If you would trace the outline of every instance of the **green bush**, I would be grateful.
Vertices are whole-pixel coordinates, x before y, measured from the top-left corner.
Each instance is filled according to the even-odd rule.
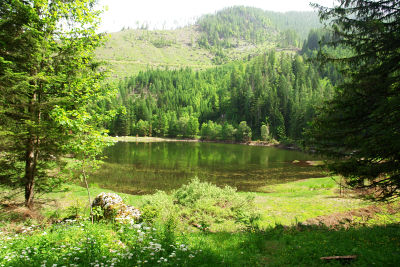
[[[246,121],[241,121],[239,125],[236,134],[237,141],[246,142],[251,141],[252,133],[251,128],[247,125]]]
[[[160,211],[158,210],[160,209],[155,206],[151,205],[147,205],[143,207],[141,211],[142,213],[141,220],[144,222],[149,223],[153,223],[155,219],[159,216]]]
[[[259,214],[254,205],[254,196],[248,194],[244,195],[237,193],[235,189],[228,186],[221,188],[206,182],[201,182],[196,177],[188,184],[183,186],[169,195],[163,192],[159,192],[151,196],[146,198],[142,210],[150,210],[153,215],[157,214],[158,218],[165,222],[171,213],[177,214],[180,223],[184,225],[192,225],[202,230],[215,229],[234,230],[252,227],[259,218]]]

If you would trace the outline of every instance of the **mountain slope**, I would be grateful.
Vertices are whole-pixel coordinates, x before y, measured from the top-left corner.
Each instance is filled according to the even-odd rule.
[[[180,29],[172,30],[156,30],[152,31],[148,30],[124,30],[120,32],[112,33],[109,40],[104,47],[98,49],[97,54],[100,59],[104,60],[110,64],[113,70],[112,78],[118,78],[137,73],[141,70],[154,67],[162,67],[175,68],[183,66],[187,66],[196,69],[204,69],[213,66],[212,59],[213,55],[207,50],[192,44],[191,39],[197,40],[198,33],[192,26]]]
[[[296,12],[280,13],[247,7],[230,7],[213,14],[203,16],[193,25],[173,30],[159,30],[129,29],[111,34],[109,40],[105,46],[97,50],[98,58],[109,63],[112,70],[112,79],[123,78],[149,68],[163,68],[174,69],[182,67],[189,67],[195,70],[206,69],[222,63],[234,60],[239,60],[261,54],[267,50],[276,47],[293,49],[299,46],[306,37],[305,33],[311,29],[320,26],[317,15],[312,12]]]

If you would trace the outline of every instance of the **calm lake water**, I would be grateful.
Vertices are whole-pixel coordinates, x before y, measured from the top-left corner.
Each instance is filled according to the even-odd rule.
[[[318,168],[308,165],[305,161],[316,160],[316,156],[300,152],[269,147],[250,146],[235,144],[180,142],[136,143],[130,142],[120,142],[105,150],[104,154],[107,158],[101,169],[91,176],[90,180],[99,186],[121,192],[135,194],[144,194],[153,193],[157,190],[169,191],[178,188],[183,184],[188,183],[192,178],[197,177],[203,181],[208,181],[219,186],[229,185],[235,187],[240,191],[262,191],[262,187],[271,184],[280,183],[312,177],[323,177],[322,171]]]

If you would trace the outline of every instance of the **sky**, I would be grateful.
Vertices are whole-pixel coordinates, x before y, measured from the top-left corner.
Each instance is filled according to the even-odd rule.
[[[257,7],[262,9],[280,12],[293,11],[312,11],[313,9],[309,5],[310,1],[316,3],[326,6],[332,6],[333,0],[195,0],[197,1],[189,0],[99,0],[99,7],[107,7],[102,17],[102,24],[100,28],[101,31],[110,32],[120,31],[124,27],[136,28],[146,23],[153,29],[169,29],[184,26],[195,21],[195,19],[204,14],[211,14],[226,7],[238,5]]]

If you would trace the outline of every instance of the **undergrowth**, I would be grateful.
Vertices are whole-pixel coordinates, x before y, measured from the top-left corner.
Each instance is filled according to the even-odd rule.
[[[233,188],[228,186],[221,188],[206,182],[200,182],[197,178],[192,180],[189,184],[183,186],[169,195],[161,191],[151,196],[146,197],[142,208],[144,219],[152,221],[157,220],[165,221],[171,214],[175,214],[179,222],[183,224],[182,226],[193,226],[203,231],[232,231],[254,227],[257,221],[260,217],[260,213],[255,206],[254,201],[255,196],[252,194],[240,194]]]
[[[0,266],[168,266],[342,266],[340,261],[322,261],[320,257],[353,255],[357,258],[348,262],[348,266],[397,266],[400,261],[400,229],[398,213],[399,204],[384,205],[368,218],[354,216],[352,226],[346,229],[339,226],[331,228],[320,225],[304,225],[299,223],[285,226],[277,224],[260,229],[256,225],[258,213],[254,205],[254,194],[237,193],[233,188],[219,188],[208,183],[202,183],[195,179],[188,184],[170,194],[159,192],[151,196],[142,197],[139,205],[138,198],[126,198],[129,205],[135,200],[142,212],[142,219],[133,225],[119,224],[104,220],[93,224],[88,219],[88,210],[82,208],[84,202],[76,201],[61,214],[79,219],[50,220],[46,219],[40,224],[31,219],[19,217],[17,222],[13,221],[13,213],[0,212]],[[318,180],[311,179],[286,185],[271,187],[275,192],[270,194],[273,200],[279,200],[277,204],[284,210],[285,201],[306,201],[291,195],[298,195],[298,190],[304,191],[306,199],[316,199],[310,197],[317,191],[331,198],[332,183],[327,179]],[[258,201],[257,208],[266,203]],[[305,202],[315,206],[312,202]],[[42,216],[51,216],[47,213]]]

